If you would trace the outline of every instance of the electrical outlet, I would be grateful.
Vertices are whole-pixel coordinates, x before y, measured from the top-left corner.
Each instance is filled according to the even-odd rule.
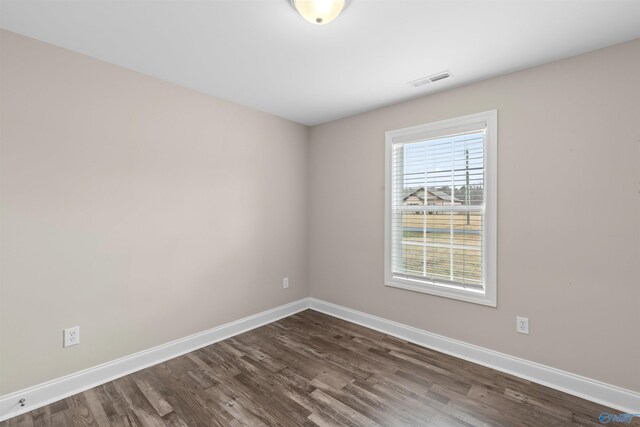
[[[283,289],[288,289],[289,287],[289,279],[288,277],[284,277],[283,279],[282,286],[283,284]]]
[[[516,331],[519,333],[525,334],[529,334],[529,319],[524,317],[516,317],[516,323],[517,321],[516,327]]]
[[[67,347],[72,346],[79,344],[80,338],[79,326],[70,328],[64,329],[63,337],[64,335],[63,347]]]

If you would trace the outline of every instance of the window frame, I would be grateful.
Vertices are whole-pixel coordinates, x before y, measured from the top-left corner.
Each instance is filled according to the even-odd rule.
[[[493,307],[497,307],[497,151],[498,147],[497,128],[497,109],[479,113],[385,132],[385,209],[384,264],[384,281],[386,286],[439,296]],[[484,172],[484,198],[483,257],[484,291],[463,288],[458,286],[424,280],[394,276],[392,266],[392,241],[393,153],[394,139],[400,139],[406,143],[410,143],[413,137],[416,142],[431,137],[458,133],[454,130],[479,123],[485,123]]]

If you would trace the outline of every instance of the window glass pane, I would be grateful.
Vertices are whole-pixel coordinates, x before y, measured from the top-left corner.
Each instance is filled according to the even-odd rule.
[[[479,133],[457,137],[454,150],[453,157],[452,187],[455,192],[456,199],[459,200],[461,205],[482,205],[484,200],[484,135]]]
[[[452,215],[453,221],[453,246],[454,250],[453,255],[453,281],[465,284],[474,285],[482,285],[482,240],[483,214],[480,212],[457,212]]]

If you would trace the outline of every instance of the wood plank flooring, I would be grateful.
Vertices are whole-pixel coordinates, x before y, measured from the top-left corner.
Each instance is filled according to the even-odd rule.
[[[313,311],[308,310],[298,314],[135,373],[1,423],[0,427],[29,426],[321,426],[541,426],[596,425],[601,412],[620,413],[615,410],[487,368],[411,344],[369,329]],[[637,417],[631,425],[640,425]]]

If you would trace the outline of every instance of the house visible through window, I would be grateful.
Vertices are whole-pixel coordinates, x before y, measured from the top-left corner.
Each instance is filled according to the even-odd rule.
[[[496,300],[495,266],[496,208],[496,139],[497,112],[489,112],[410,128],[387,132],[387,173],[385,257],[385,280],[387,285],[495,306]]]

